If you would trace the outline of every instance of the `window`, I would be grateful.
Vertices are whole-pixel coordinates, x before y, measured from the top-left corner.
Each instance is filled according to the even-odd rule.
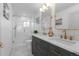
[[[23,25],[25,27],[29,27],[30,26],[30,22],[28,21],[26,22],[24,22]]]

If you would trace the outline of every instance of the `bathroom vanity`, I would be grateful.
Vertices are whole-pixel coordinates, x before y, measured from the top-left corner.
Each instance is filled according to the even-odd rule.
[[[40,35],[40,34],[34,34],[32,35],[32,53],[34,56],[78,56],[79,55],[79,52],[78,51],[79,51],[79,49],[78,48],[79,48],[79,47],[76,47],[74,44],[76,43],[71,43],[71,42],[67,43],[65,41],[59,40],[57,37],[55,38],[55,37],[48,37],[44,35]],[[78,49],[78,50],[77,49]]]

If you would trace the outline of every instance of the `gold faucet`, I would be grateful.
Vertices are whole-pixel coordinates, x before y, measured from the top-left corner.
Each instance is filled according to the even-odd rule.
[[[64,39],[67,39],[67,36],[66,29],[64,29]]]
[[[49,29],[48,36],[51,37],[54,35],[52,28],[53,27],[49,27]]]

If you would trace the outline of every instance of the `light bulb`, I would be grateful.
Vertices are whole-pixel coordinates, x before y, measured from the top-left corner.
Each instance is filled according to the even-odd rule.
[[[40,8],[40,12],[46,12],[41,8]]]
[[[43,10],[41,7],[40,9],[41,13]]]
[[[48,7],[45,5],[43,5],[42,8],[44,10],[48,10]]]

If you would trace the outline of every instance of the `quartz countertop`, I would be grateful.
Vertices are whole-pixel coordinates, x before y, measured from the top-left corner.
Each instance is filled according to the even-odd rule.
[[[52,37],[48,37],[47,35],[39,34],[31,34],[34,36],[40,38],[40,39],[48,42],[62,48],[74,53],[79,55],[79,40],[75,40],[69,41],[71,40],[62,39],[59,37],[54,36]]]

